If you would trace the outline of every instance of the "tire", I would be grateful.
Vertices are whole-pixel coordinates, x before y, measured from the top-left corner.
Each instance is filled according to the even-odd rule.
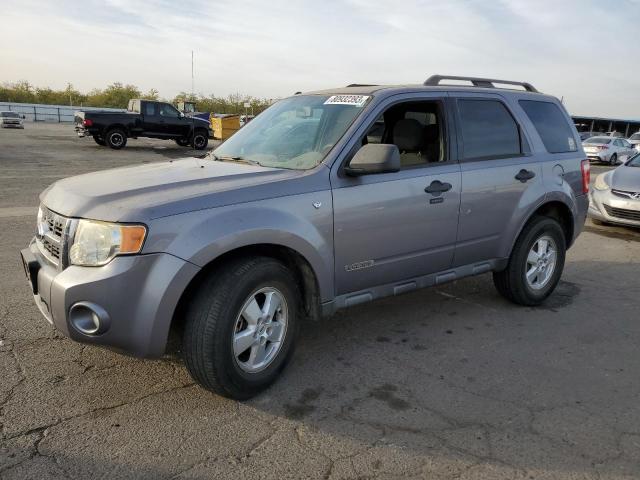
[[[617,163],[617,155],[615,152],[610,158],[609,163],[611,166],[615,166]]]
[[[92,137],[96,143],[101,146],[106,146],[106,143],[104,139],[103,138],[96,135]]]
[[[175,139],[175,143],[179,146],[183,147],[187,147],[190,145],[190,141],[188,139],[184,138],[177,138],[179,139]]]
[[[194,149],[199,150],[203,150],[207,147],[208,143],[208,133],[204,130],[196,130],[191,140],[191,144]]]
[[[108,131],[105,138],[106,145],[113,149],[121,149],[125,146],[127,142],[127,138],[126,134],[123,130],[118,128],[115,128]]]
[[[561,277],[566,255],[566,242],[563,230],[559,223],[553,218],[542,216],[538,216],[530,220],[519,236],[513,249],[506,268],[502,271],[493,273],[494,284],[501,295],[514,303],[527,306],[535,306],[540,304],[553,292]],[[552,268],[550,257],[546,259],[547,268],[533,276],[533,281],[527,279],[527,271],[533,272],[530,262],[536,256],[529,257],[531,251],[540,250],[541,244],[536,242],[547,239],[548,245],[555,250],[555,260]],[[541,265],[545,264],[544,259]]]
[[[208,275],[202,282],[195,294],[186,312],[183,340],[183,349],[186,366],[194,380],[206,389],[224,396],[240,400],[251,398],[272,384],[286,365],[293,352],[300,313],[300,294],[294,274],[281,263],[268,257],[254,257],[234,261]],[[259,310],[252,310],[264,315],[267,295],[277,298],[279,293],[283,300],[273,316],[274,323],[262,323],[266,317],[247,314],[253,301]],[[259,342],[263,346],[261,338],[267,335],[276,335],[281,332],[280,341],[277,345],[266,340],[264,352],[272,351],[265,356],[265,365],[252,361],[255,348]],[[241,351],[247,344],[236,343],[235,339],[242,337],[251,343],[246,350]],[[235,350],[233,345],[242,345]]]

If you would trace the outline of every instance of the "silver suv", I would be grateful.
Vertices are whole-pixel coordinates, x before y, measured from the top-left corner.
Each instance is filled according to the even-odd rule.
[[[490,271],[499,293],[520,305],[538,305],[552,293],[562,274],[566,252],[582,229],[588,206],[589,164],[570,118],[558,99],[537,92],[530,84],[486,79],[433,76],[421,85],[401,86],[358,85],[297,95],[278,101],[205,158],[170,161],[87,174],[58,181],[42,193],[36,236],[21,255],[36,303],[47,320],[71,339],[143,357],[157,357],[164,354],[170,330],[180,332],[186,366],[196,381],[214,392],[240,399],[253,396],[273,382],[293,352],[296,333],[304,317],[318,319],[346,307]]]

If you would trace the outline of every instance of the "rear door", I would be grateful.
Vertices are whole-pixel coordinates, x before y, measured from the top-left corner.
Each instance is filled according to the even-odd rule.
[[[334,208],[335,281],[337,295],[353,292],[366,291],[356,297],[376,298],[371,288],[382,285],[391,285],[392,294],[418,286],[417,282],[402,282],[409,279],[445,270],[451,266],[455,244],[460,196],[460,170],[450,147],[452,138],[444,93],[394,96],[376,109],[354,140],[347,158],[332,168],[332,185]],[[392,143],[398,145],[401,152],[402,169],[398,172],[350,177],[345,175],[341,169],[364,143]],[[422,146],[405,150],[400,141],[400,133],[396,131],[396,139],[393,132],[398,122],[412,125],[423,132]]]
[[[163,126],[162,119],[158,114],[156,102],[142,102],[141,109],[142,107],[141,114],[142,122],[141,127],[142,133],[153,136],[163,136]]]
[[[453,93],[456,113],[457,136],[462,178],[460,215],[454,266],[460,266],[502,257],[511,244],[510,232],[519,230],[514,225],[521,222],[531,203],[545,194],[539,159],[531,154],[530,142],[512,109],[500,94]]]

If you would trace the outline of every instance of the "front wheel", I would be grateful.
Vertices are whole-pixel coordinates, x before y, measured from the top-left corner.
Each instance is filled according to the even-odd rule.
[[[208,135],[206,131],[197,130],[193,135],[191,143],[194,149],[198,150],[202,150],[206,148],[208,144]]]
[[[274,382],[293,353],[300,309],[300,295],[295,277],[287,267],[274,259],[263,257],[235,260],[209,275],[199,287],[186,313],[183,346],[186,366],[194,380],[208,390],[234,399],[247,399],[265,389]]]
[[[549,217],[540,216],[533,219],[528,223],[519,236],[514,247],[505,270],[493,274],[494,283],[497,289],[505,298],[520,305],[533,306],[541,304],[553,291],[559,282],[564,266],[566,251],[566,242],[563,230],[557,220]]]

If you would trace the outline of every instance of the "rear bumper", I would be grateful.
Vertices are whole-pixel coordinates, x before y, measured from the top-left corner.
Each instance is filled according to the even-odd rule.
[[[200,268],[171,255],[163,253],[122,257],[117,257],[104,267],[87,267],[71,266],[61,271],[45,261],[33,241],[21,254],[26,263],[33,262],[31,271],[35,273],[32,283],[34,300],[44,317],[66,336],[79,342],[107,347],[128,354],[141,357],[158,357],[164,353],[171,320],[181,294]],[[94,334],[83,333],[75,325],[72,311],[77,309],[78,305],[92,305],[106,318],[104,328]]]

